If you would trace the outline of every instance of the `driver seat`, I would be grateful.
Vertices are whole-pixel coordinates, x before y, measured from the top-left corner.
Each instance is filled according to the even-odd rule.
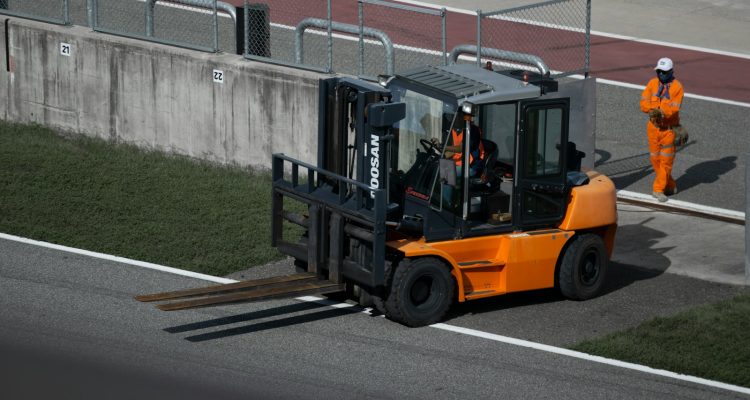
[[[498,156],[498,147],[495,142],[485,139],[481,139],[485,153],[485,157],[482,161],[482,176],[473,178],[470,179],[470,189],[474,195],[490,194],[496,190],[497,183],[499,180],[494,173],[494,165]]]

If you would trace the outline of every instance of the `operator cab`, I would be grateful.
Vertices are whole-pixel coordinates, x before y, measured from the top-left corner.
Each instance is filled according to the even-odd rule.
[[[390,162],[391,199],[400,199],[404,219],[413,230],[421,231],[428,242],[553,226],[563,219],[570,185],[567,181],[568,171],[580,170],[581,152],[576,151],[574,144],[568,142],[569,98],[545,98],[544,94],[557,90],[557,81],[527,72],[500,73],[481,69],[468,65],[452,65],[444,67],[426,67],[400,74],[389,81],[387,87],[391,93],[391,101],[405,103],[405,117],[394,125]]]

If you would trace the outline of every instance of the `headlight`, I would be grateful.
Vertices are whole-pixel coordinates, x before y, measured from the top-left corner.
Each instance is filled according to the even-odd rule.
[[[474,113],[474,104],[471,103],[471,102],[465,101],[467,102],[463,102],[461,106],[462,111],[464,114],[473,115]]]
[[[386,87],[389,82],[392,78],[392,76],[388,75],[378,75],[378,82],[381,86]]]

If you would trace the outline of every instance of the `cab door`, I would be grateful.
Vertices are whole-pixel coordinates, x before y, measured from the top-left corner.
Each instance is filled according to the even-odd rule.
[[[517,132],[516,167],[514,194],[513,226],[515,230],[526,230],[554,226],[560,223],[565,214],[569,189],[566,184],[567,149],[569,118],[569,98],[542,101],[522,102],[519,108],[519,128]]]

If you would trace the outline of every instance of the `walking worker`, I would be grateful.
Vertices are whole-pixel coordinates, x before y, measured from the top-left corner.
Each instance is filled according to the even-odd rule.
[[[653,183],[653,196],[661,202],[667,202],[667,195],[676,194],[677,190],[676,183],[671,174],[675,156],[675,129],[680,129],[680,121],[679,114],[684,92],[682,84],[674,76],[672,59],[664,57],[658,60],[655,70],[657,76],[651,79],[642,93],[640,104],[641,110],[649,115],[647,130],[650,158],[656,177]]]

